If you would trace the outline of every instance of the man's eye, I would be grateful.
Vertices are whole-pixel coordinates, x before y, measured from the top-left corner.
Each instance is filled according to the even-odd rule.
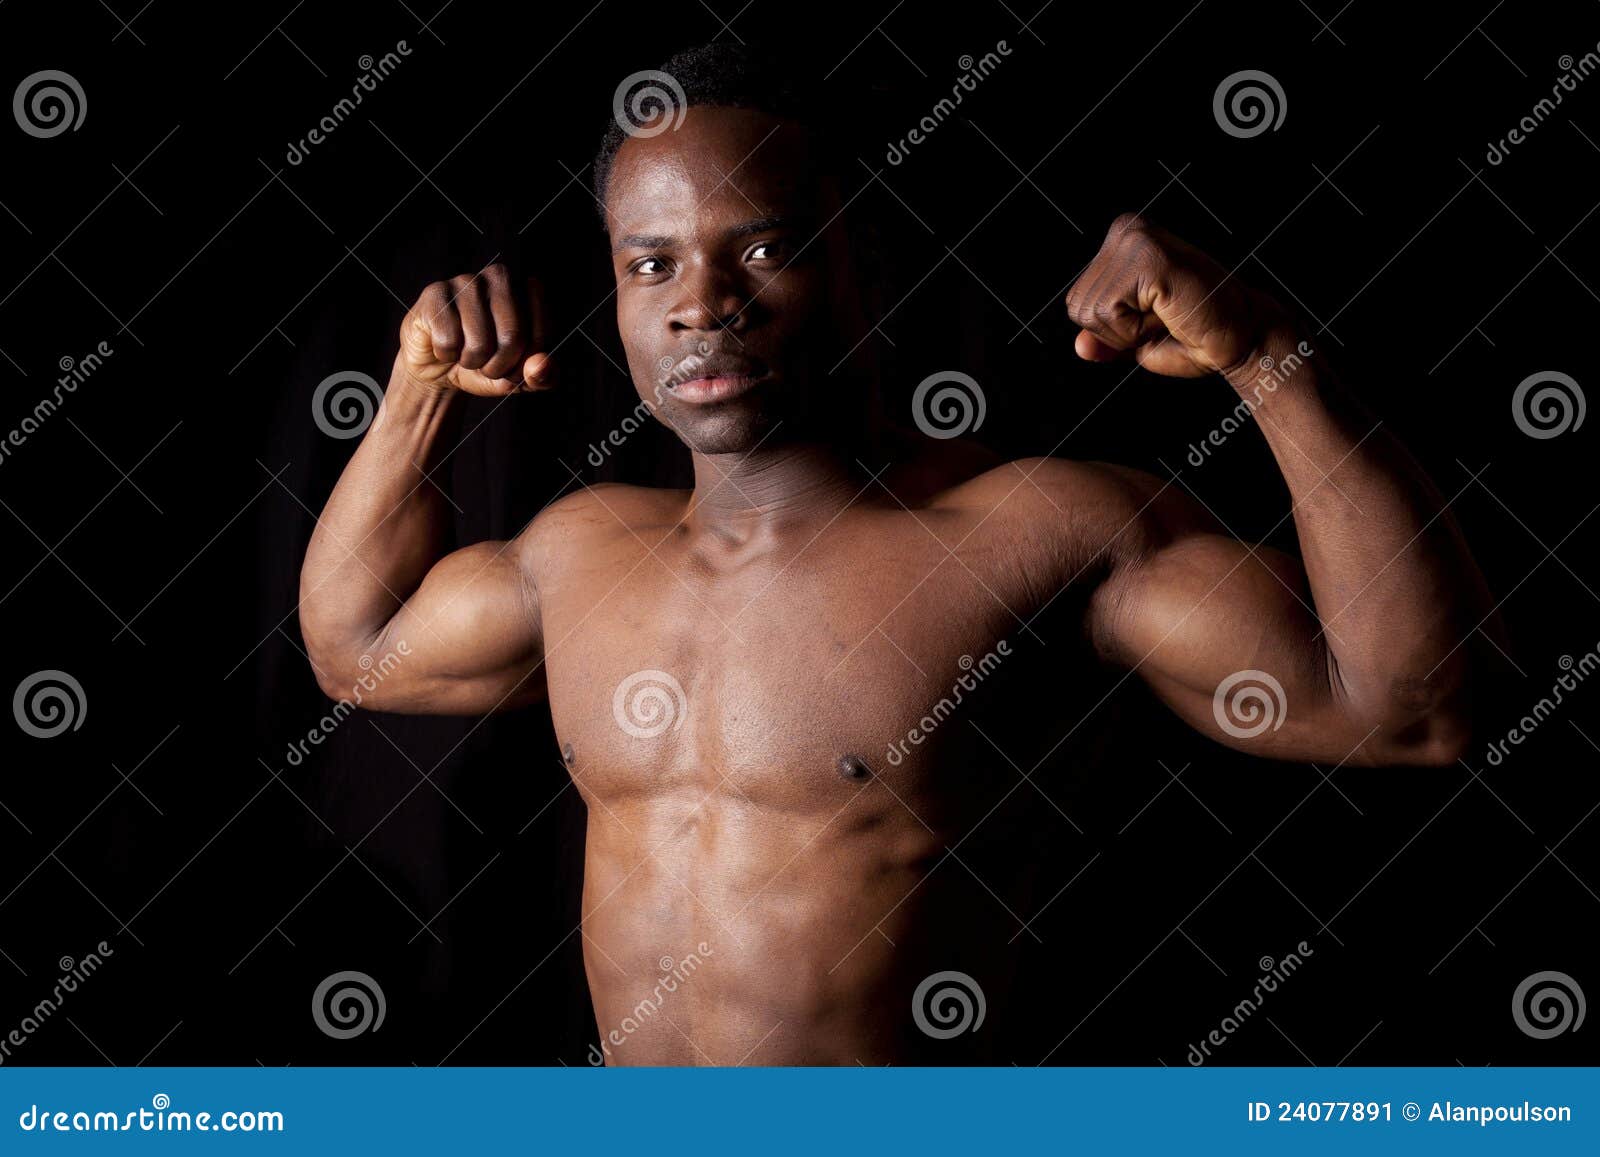
[[[747,259],[753,261],[781,261],[787,256],[789,248],[786,242],[778,240],[759,243],[754,246],[748,255]]]
[[[646,257],[635,263],[632,267],[632,272],[649,276],[666,272],[665,264],[659,257]]]

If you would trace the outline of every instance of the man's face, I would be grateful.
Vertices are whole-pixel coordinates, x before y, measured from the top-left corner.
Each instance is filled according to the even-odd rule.
[[[697,106],[689,108],[678,128],[626,140],[616,155],[609,180],[607,212],[613,255],[619,330],[636,390],[688,446],[702,453],[740,452],[802,436],[838,410],[847,376],[829,374],[850,346],[841,340],[842,318],[854,302],[835,185],[817,180],[809,133],[802,127],[753,110]]]

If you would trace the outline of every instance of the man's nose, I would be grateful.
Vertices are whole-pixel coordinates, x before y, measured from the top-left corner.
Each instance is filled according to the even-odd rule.
[[[675,277],[679,295],[667,319],[674,330],[726,330],[736,334],[749,327],[751,296],[747,286],[738,274],[716,261],[696,260],[685,264]]]

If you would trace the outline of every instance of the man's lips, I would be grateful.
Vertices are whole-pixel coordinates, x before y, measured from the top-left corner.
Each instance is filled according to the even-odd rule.
[[[691,356],[679,362],[674,376],[677,380],[663,383],[670,392],[689,404],[705,404],[725,401],[739,396],[770,376],[767,366],[758,360],[730,352],[720,351]]]
[[[729,400],[743,394],[768,376],[765,372],[752,374],[746,373],[695,377],[671,388],[670,392],[681,400],[693,404],[703,404]]]

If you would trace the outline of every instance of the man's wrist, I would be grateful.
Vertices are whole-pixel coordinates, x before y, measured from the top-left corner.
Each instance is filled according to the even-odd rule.
[[[412,374],[402,358],[397,356],[383,400],[369,434],[385,428],[390,436],[399,436],[420,446],[431,446],[452,419],[452,414],[459,414],[461,408],[451,405],[458,391],[447,383],[426,381]]]
[[[446,381],[424,379],[414,374],[402,356],[397,355],[385,393],[384,407],[409,414],[428,414],[444,409],[458,391]]]
[[[1319,351],[1306,330],[1291,320],[1285,319],[1267,329],[1246,355],[1221,373],[1240,395],[1255,404],[1263,403],[1268,396],[1287,389],[1292,390],[1313,380],[1320,363]]]

